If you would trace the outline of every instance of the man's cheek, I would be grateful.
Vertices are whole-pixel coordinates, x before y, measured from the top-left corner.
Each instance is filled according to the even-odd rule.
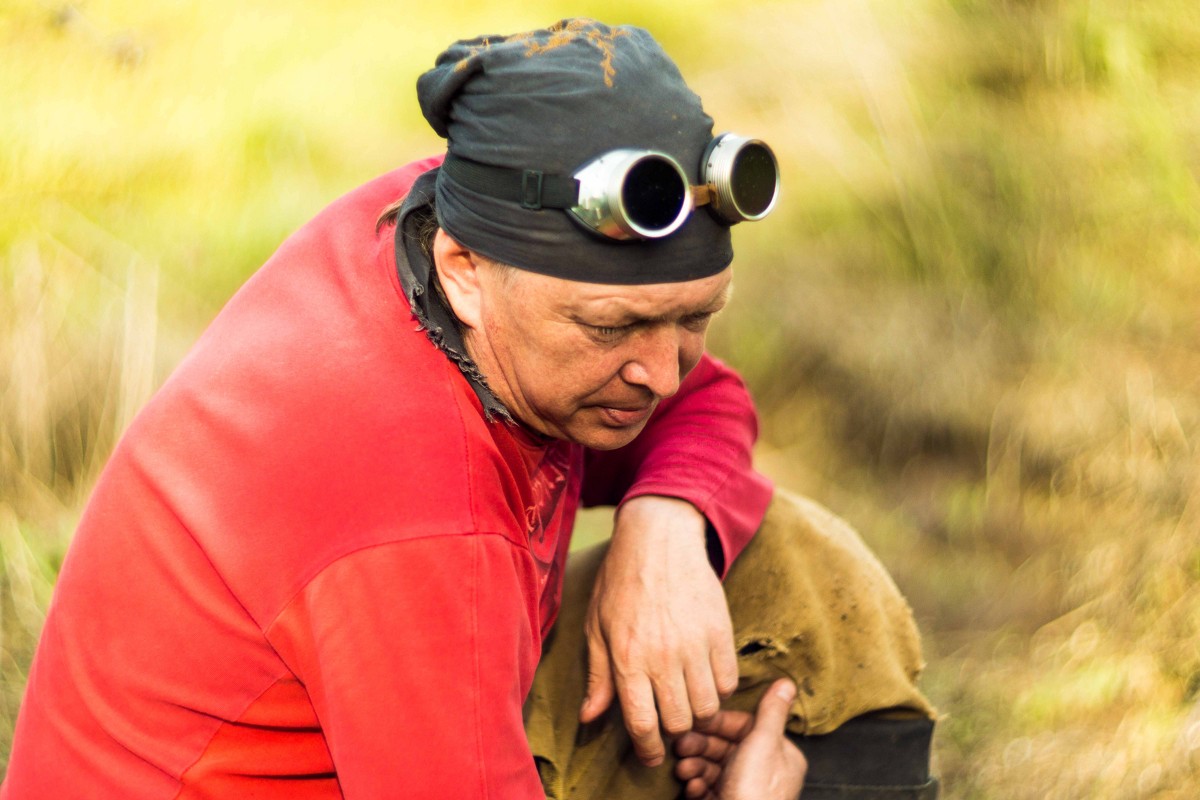
[[[702,337],[697,346],[681,348],[680,355],[680,380],[685,379],[690,372],[697,366],[703,354],[703,349],[704,341]]]

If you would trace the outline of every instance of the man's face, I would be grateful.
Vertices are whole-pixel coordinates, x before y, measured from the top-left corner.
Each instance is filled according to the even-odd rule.
[[[679,283],[628,286],[582,283],[485,263],[480,266],[481,328],[468,332],[467,348],[489,381],[489,385],[514,416],[538,432],[598,449],[613,449],[629,443],[639,433],[661,398],[672,396],[702,355],[707,328],[712,316],[726,304],[730,290],[731,268],[709,278]]]

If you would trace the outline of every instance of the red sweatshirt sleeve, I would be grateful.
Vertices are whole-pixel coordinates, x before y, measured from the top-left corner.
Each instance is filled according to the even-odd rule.
[[[529,558],[500,535],[471,534],[425,538],[378,546],[342,558],[320,572],[286,608],[267,632],[273,646],[305,685],[326,738],[345,800],[360,800],[389,797],[542,799],[544,795],[523,729],[522,704],[536,666],[539,645],[521,575],[529,569]]]
[[[750,451],[757,436],[757,417],[745,385],[734,371],[707,353],[682,383],[677,394],[663,401],[641,434],[631,444],[613,451],[587,451],[583,500],[585,505],[617,504],[641,495],[664,495],[688,500],[703,513],[718,536],[722,558],[722,577],[760,525],[774,488],[767,479],[753,470]]]

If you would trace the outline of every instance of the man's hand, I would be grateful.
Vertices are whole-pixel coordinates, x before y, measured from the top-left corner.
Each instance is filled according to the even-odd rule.
[[[756,715],[733,711],[723,711],[711,719],[698,724],[695,729],[676,740],[674,748],[679,760],[674,773],[685,785],[685,797],[695,800],[796,800],[800,793],[807,767],[804,755],[783,735],[789,708],[796,692],[794,684],[785,679],[774,683],[761,698]]]
[[[719,710],[720,700],[736,690],[738,675],[730,616],[720,581],[708,562],[705,539],[706,521],[695,507],[683,500],[645,495],[625,502],[618,513],[610,548],[597,576],[585,624],[589,654],[587,692],[579,715],[584,724],[595,720],[610,706],[615,695],[619,699],[627,728],[639,758],[649,766],[659,765],[666,755],[659,724],[668,734],[679,735],[691,729],[695,720],[711,719]]]

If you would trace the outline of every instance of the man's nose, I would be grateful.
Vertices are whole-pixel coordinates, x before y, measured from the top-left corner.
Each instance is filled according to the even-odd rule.
[[[682,366],[682,345],[680,332],[674,325],[661,324],[642,331],[636,343],[636,350],[632,358],[626,362],[621,371],[622,378],[630,384],[643,386],[650,390],[656,397],[663,398],[674,395],[680,386]]]

